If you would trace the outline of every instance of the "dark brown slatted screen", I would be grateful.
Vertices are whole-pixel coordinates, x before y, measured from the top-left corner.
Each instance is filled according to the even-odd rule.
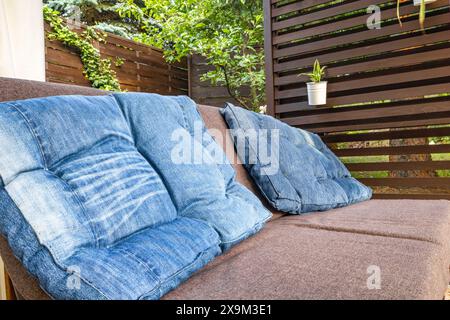
[[[321,134],[337,155],[341,157],[355,177],[373,187],[378,198],[409,198],[450,199],[450,0],[439,0],[427,5],[425,29],[421,31],[418,20],[418,9],[411,0],[401,2],[403,27],[399,25],[396,14],[396,1],[376,0],[265,0],[265,39],[268,111],[286,123]],[[297,74],[309,71],[316,57],[327,67],[328,93],[328,105],[317,108],[308,106],[306,84],[307,78]],[[366,24],[368,18],[367,7],[376,4],[381,10],[381,29],[370,30]]]

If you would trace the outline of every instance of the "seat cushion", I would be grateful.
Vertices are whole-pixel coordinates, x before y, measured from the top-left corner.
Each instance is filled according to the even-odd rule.
[[[238,154],[256,184],[271,204],[278,210],[291,213],[301,213],[329,209],[344,206],[369,199],[372,193],[370,189],[351,177],[350,173],[342,163],[322,141],[318,135],[300,129],[294,128],[272,117],[252,112],[229,104],[221,111],[232,133]]]
[[[0,150],[0,173],[4,187],[36,232],[40,241],[50,247],[56,259],[61,261],[78,248],[85,245],[106,246],[141,229],[174,220],[177,212],[162,181],[156,172],[135,147],[130,130],[113,97],[53,97],[3,104],[0,108]]]
[[[135,145],[132,132],[113,96],[93,97],[67,96],[11,102],[0,104],[0,185],[2,210],[1,233],[7,238],[15,253],[30,272],[38,278],[42,287],[54,298],[100,299],[104,298],[123,299],[157,299],[207,262],[220,253],[219,238],[215,230],[203,221],[179,216],[165,185],[157,171],[139,152]]]
[[[116,94],[115,96],[133,132],[134,140],[139,151],[158,171],[173,200],[179,215],[204,221],[211,225],[220,235],[222,248],[225,250],[260,230],[271,215],[256,196],[242,185],[236,182],[235,173],[221,146],[217,144],[208,132],[197,110],[196,104],[190,99],[186,97],[166,97],[154,94],[133,93],[135,94]]]
[[[269,223],[261,233],[234,248],[208,265],[187,282],[164,297],[164,299],[442,299],[449,280],[450,250],[444,243],[450,243],[449,225],[450,221],[449,202],[441,201],[421,201],[413,203],[405,200],[392,200],[392,207],[384,201],[372,200],[361,204],[308,216],[285,216]],[[325,227],[308,225],[303,221],[313,218],[333,219],[337,213],[336,223],[342,220],[365,232],[355,232],[338,227],[330,228],[331,223]],[[372,232],[382,225],[386,221],[387,232]],[[399,218],[395,218],[399,207],[403,207]],[[414,238],[413,229],[420,236]],[[425,223],[418,218],[421,214]],[[423,235],[433,235],[430,239]]]
[[[220,253],[218,234],[205,223],[182,217],[157,227],[144,229],[108,247],[82,247],[61,263],[55,263],[54,257],[45,245],[40,244],[36,234],[4,189],[0,191],[0,233],[5,235],[13,252],[32,275],[37,277],[41,287],[54,299],[98,300],[109,299],[157,299],[177,285]]]
[[[435,200],[431,201],[423,200],[386,200],[378,199],[352,205],[344,208],[340,208],[333,210],[333,214],[325,214],[321,212],[316,214],[308,214],[298,217],[291,216],[285,218],[285,221],[290,221],[297,225],[309,228],[315,228],[333,231],[355,233],[396,238],[401,238],[434,243],[450,248],[450,202],[447,200]]]

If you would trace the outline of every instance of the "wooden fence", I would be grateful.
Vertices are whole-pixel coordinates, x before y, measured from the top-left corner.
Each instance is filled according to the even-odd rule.
[[[202,81],[201,79],[202,75],[211,70],[213,70],[212,66],[208,65],[203,57],[194,54],[189,60],[190,97],[198,103],[212,106],[223,107],[225,102],[230,102],[238,105],[238,102],[231,98],[225,86],[212,85],[210,81]],[[250,93],[248,89],[241,89],[241,94],[245,96]]]
[[[402,2],[403,28],[396,19],[396,0],[345,0],[341,1],[321,0],[265,0],[265,41],[268,107],[269,112],[289,124],[307,129],[323,135],[324,139],[347,164],[348,168],[363,182],[373,187],[378,198],[450,198],[450,145],[448,141],[450,134],[450,7],[448,0],[439,0],[427,5],[427,16],[424,31],[420,30],[418,19],[418,7],[413,6],[412,0]],[[323,65],[328,65],[327,74],[329,98],[326,106],[318,108],[310,107],[307,102],[306,77],[298,77],[299,73],[309,70],[317,57]],[[369,15],[366,8],[371,5],[377,5],[381,10],[381,29],[369,29],[366,24]]]
[[[113,68],[116,72],[122,89],[141,92],[152,92],[164,94],[183,94],[188,95],[198,103],[221,107],[227,102],[237,103],[229,94],[225,87],[212,85],[209,81],[202,81],[201,76],[212,69],[201,56],[195,55],[178,63],[170,64],[165,61],[161,50],[140,44],[108,33],[107,43],[95,43],[96,47],[100,50],[102,57],[111,59]],[[46,73],[47,81],[85,86],[91,86],[90,82],[83,76],[83,67],[78,54],[73,48],[69,48],[57,41],[50,41],[46,39]],[[124,61],[123,65],[116,67],[115,62],[119,58]],[[72,29],[80,31],[83,29],[72,25]],[[249,91],[244,88],[241,93],[245,94]],[[46,32],[50,27],[46,25]]]
[[[100,51],[103,57],[111,59],[113,68],[116,72],[122,88],[129,91],[150,92],[165,94],[188,94],[188,78],[187,61],[185,60],[179,63],[169,64],[164,59],[161,50],[150,47],[110,34],[106,37],[106,43],[96,43],[95,45]],[[83,75],[83,67],[78,54],[73,50],[56,41],[50,41],[46,39],[46,73],[47,81],[85,86],[90,86],[89,82]],[[124,63],[120,66],[115,65],[116,59],[122,59]],[[45,29],[48,30],[48,24]]]

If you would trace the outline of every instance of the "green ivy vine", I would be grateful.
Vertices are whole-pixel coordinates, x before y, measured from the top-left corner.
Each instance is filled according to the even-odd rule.
[[[80,34],[71,30],[60,16],[58,12],[44,5],[43,13],[45,21],[50,25],[51,29],[47,36],[50,41],[56,40],[60,41],[66,45],[75,48],[79,51],[81,60],[84,68],[83,72],[85,76],[91,83],[94,88],[111,91],[121,91],[120,85],[115,72],[111,67],[111,60],[102,58],[100,52],[92,43],[94,41],[104,42],[106,35],[98,32],[92,27],[88,27]]]

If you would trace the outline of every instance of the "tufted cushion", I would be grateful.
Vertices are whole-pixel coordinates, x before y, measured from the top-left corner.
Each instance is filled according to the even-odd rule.
[[[111,96],[95,97],[67,96],[20,101],[0,104],[0,200],[3,211],[0,230],[8,239],[16,254],[29,271],[37,277],[45,290],[55,298],[75,298],[156,299],[220,253],[218,234],[204,221],[179,216],[163,182],[157,172],[137,150],[132,134],[115,99]]]
[[[349,172],[339,159],[335,156],[316,134],[292,127],[272,117],[256,113],[228,104],[226,108],[222,110],[222,114],[231,130],[238,154],[252,177],[266,198],[276,209],[291,213],[299,213],[326,210],[347,205],[369,199],[371,195],[371,189],[365,186],[352,177]]]
[[[260,230],[272,214],[264,207],[256,196],[243,186],[235,181],[235,172],[222,149],[208,133],[193,101],[186,97],[166,97],[158,95],[136,94],[119,94],[115,95],[133,132],[136,145],[139,151],[160,173],[178,211],[179,215],[204,221],[213,227],[220,235],[222,248],[225,250]]]

